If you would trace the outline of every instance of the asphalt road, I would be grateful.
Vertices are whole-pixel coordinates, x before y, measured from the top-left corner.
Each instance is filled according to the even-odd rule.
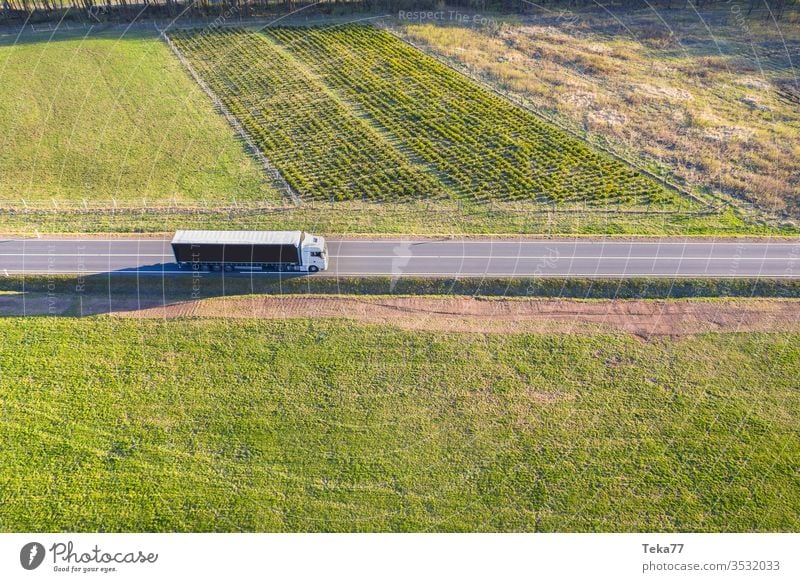
[[[653,276],[662,277],[771,277],[800,278],[800,240],[789,242],[720,242],[667,240],[656,242],[538,240],[485,240],[329,240],[330,267],[328,271],[314,276],[355,276],[378,275],[408,276],[536,276],[613,277]],[[26,239],[0,241],[0,274],[118,273],[169,274],[180,272],[174,264],[169,240]]]

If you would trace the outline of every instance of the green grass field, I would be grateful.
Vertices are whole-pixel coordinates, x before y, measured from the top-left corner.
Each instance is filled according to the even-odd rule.
[[[95,209],[19,210],[0,215],[0,231],[33,235],[36,231],[54,233],[152,232],[159,233],[185,228],[279,230],[301,229],[324,234],[361,234],[432,235],[489,234],[662,235],[774,235],[797,236],[800,230],[791,226],[776,228],[774,224],[752,221],[734,209],[700,214],[678,212],[662,214],[642,207],[635,211],[613,205],[601,211],[584,209],[581,205],[561,205],[557,208],[543,204],[501,203],[489,205],[463,204],[441,200],[398,204],[379,204],[349,201],[332,204],[316,203],[273,209],[253,209],[241,204],[236,207],[156,210],[99,211]]]
[[[800,410],[796,379],[800,376],[800,336],[776,334],[715,334],[679,341],[643,342],[623,335],[451,335],[400,331],[338,322],[182,320],[142,321],[101,318],[8,318],[0,320],[0,531],[425,531],[430,530],[643,531],[797,531],[800,512],[798,421]]]
[[[195,204],[206,201],[212,205],[223,205],[238,201],[268,203],[281,199],[254,161],[250,159],[223,118],[217,114],[201,89],[190,79],[164,43],[153,34],[126,33],[124,37],[98,34],[87,36],[23,37],[15,44],[9,40],[0,44],[0,207],[49,206],[53,197],[59,205],[102,204],[110,208],[116,200],[120,206]]]

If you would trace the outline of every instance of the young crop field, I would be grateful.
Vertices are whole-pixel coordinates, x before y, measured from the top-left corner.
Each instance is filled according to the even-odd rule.
[[[664,203],[671,196],[656,183],[617,161],[594,152],[584,144],[484,88],[386,32],[370,26],[348,25],[339,27],[287,28],[270,28],[264,31],[320,75],[330,86],[344,94],[347,100],[365,109],[379,125],[397,137],[404,145],[443,174],[459,195],[487,199],[585,200]]]
[[[379,200],[385,198],[437,197],[441,191],[435,180],[413,165],[363,121],[358,119],[323,85],[302,70],[296,61],[263,35],[243,30],[221,30],[216,32],[174,33],[171,37],[176,46],[189,60],[204,80],[239,120],[260,148],[293,188],[303,199],[343,200],[354,199]]]
[[[795,334],[708,334],[686,339],[642,342],[628,335],[533,334],[493,335],[410,331],[335,321],[126,320],[109,317],[0,318],[0,531],[763,531],[795,531],[800,513],[797,479],[800,403],[795,380],[800,376],[800,338]]]
[[[262,34],[241,30],[189,31],[170,34],[174,43],[243,125],[300,196],[306,199],[339,200],[405,199],[416,196],[432,197],[444,192],[460,199],[547,202],[636,203],[668,207],[680,197],[622,163],[600,153],[390,35],[371,26],[349,25],[335,27],[269,28]]]

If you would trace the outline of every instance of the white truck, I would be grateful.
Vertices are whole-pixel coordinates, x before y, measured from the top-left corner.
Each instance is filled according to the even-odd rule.
[[[171,243],[175,259],[179,267],[213,271],[256,270],[280,272],[307,272],[312,273],[327,269],[328,265],[328,256],[325,238],[302,231],[224,231],[202,230],[180,230],[175,233]]]

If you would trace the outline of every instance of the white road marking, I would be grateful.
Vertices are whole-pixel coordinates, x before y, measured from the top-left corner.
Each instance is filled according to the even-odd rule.
[[[328,255],[333,259],[438,259],[477,260],[481,259],[504,260],[516,260],[520,259],[531,260],[545,259],[554,261],[582,259],[597,260],[720,260],[731,261],[748,260],[771,261],[800,261],[800,256],[772,257],[704,256],[650,256],[628,255],[564,255],[556,258],[551,255],[510,255],[506,256],[488,255],[393,255]],[[130,258],[174,258],[173,254],[131,254],[123,253],[117,254],[85,253],[65,254],[43,253],[0,253],[0,256],[15,257],[101,257],[106,258],[115,257]]]
[[[149,254],[145,253],[137,254],[116,254],[86,253],[72,253],[68,254],[60,253],[0,253],[0,256],[5,256],[14,257],[18,256],[25,257],[139,257],[160,257],[158,258],[169,257],[171,258],[175,255],[169,254]]]
[[[711,256],[676,256],[600,255],[585,256],[581,255],[566,255],[559,257],[555,257],[548,255],[514,255],[508,256],[484,255],[385,255],[328,255],[332,258],[342,258],[346,259],[355,258],[400,258],[423,259],[460,259],[464,260],[481,259],[506,260],[529,259],[545,259],[557,261],[561,259],[567,260],[580,259],[613,260],[722,260],[728,261],[749,260],[800,260],[800,256],[796,258],[786,257],[743,257]]]

